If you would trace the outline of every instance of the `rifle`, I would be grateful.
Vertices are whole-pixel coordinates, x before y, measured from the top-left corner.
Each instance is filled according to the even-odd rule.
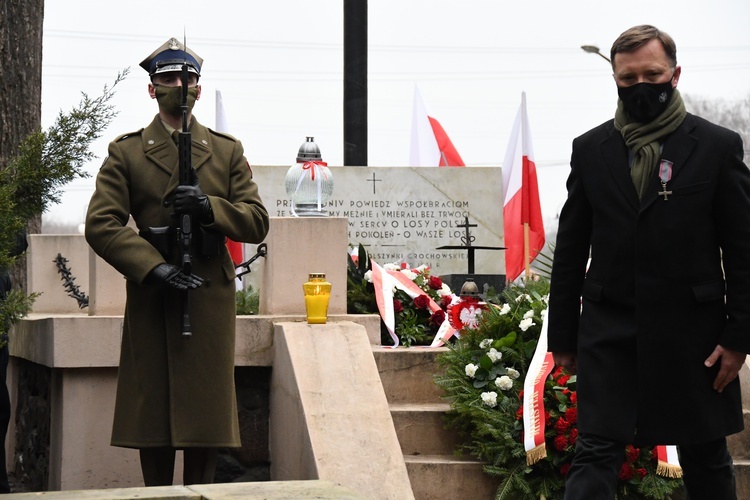
[[[181,69],[182,97],[181,107],[182,111],[182,129],[179,135],[178,145],[179,157],[179,185],[193,185],[193,171],[191,153],[191,134],[188,128],[188,68],[186,52],[187,48],[184,41],[183,46],[184,61]],[[193,232],[192,227],[192,218],[191,213],[177,213],[178,221],[178,246],[181,257],[182,272],[186,275],[192,274],[192,265],[191,256]],[[182,335],[187,338],[192,335],[189,311],[190,309],[190,298],[189,291],[182,291]]]

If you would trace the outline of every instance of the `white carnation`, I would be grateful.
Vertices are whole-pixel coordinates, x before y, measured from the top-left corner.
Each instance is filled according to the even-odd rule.
[[[532,326],[537,324],[535,323],[534,323],[532,318],[525,318],[527,319],[522,319],[520,323],[519,324],[520,329],[525,332]]]
[[[497,406],[497,393],[493,391],[489,392],[485,392],[481,393],[481,398],[484,404],[492,408],[493,407]]]
[[[485,339],[480,342],[479,347],[482,349],[486,349],[490,347],[492,345],[493,339]]]
[[[417,274],[412,271],[408,269],[404,269],[400,271],[408,278],[408,279],[413,281],[417,276]]]
[[[510,377],[505,375],[502,376],[497,378],[496,377],[495,384],[499,389],[504,390],[508,390],[512,387],[513,383]]]
[[[487,355],[493,363],[494,363],[502,359],[502,353],[498,351],[495,348],[491,348],[487,354]]]
[[[465,372],[468,377],[473,378],[475,377],[475,374],[478,368],[478,366],[471,363],[470,363],[465,366]]]
[[[524,313],[523,318],[524,319],[532,318],[534,314],[534,311],[531,309],[527,311]]]
[[[364,274],[364,279],[368,282],[372,283],[372,272],[373,271],[369,270]]]
[[[512,368],[507,368],[506,370],[507,374],[510,378],[514,380],[519,378],[520,374],[518,371]]]
[[[505,315],[509,313],[511,309],[509,305],[510,304],[504,303],[501,309],[500,310],[500,315]]]

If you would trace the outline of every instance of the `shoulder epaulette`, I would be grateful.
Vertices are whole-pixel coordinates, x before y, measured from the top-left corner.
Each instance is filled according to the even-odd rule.
[[[236,137],[228,133],[222,132],[221,132],[208,128],[209,132],[215,135],[228,139],[232,141],[237,141]]]
[[[113,142],[118,142],[133,136],[140,136],[144,129],[145,128],[142,128],[138,130],[133,132],[129,132],[116,137]]]

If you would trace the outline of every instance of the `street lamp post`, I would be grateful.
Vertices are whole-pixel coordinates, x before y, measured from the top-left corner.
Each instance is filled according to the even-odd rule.
[[[581,49],[588,53],[591,53],[599,55],[601,57],[611,64],[611,60],[608,57],[601,53],[600,49],[596,46],[590,45],[583,45],[582,44]]]

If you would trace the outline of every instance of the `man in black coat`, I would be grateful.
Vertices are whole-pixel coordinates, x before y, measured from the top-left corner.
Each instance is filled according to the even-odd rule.
[[[646,24],[626,30],[612,45],[611,58],[619,99],[615,118],[574,139],[567,200],[561,213],[551,281],[548,342],[556,363],[578,376],[579,440],[566,484],[566,499],[614,499],[625,445],[677,444],[686,489],[690,498],[736,499],[734,472],[725,437],[744,429],[738,374],[750,349],[750,172],[744,162],[740,135],[687,113],[676,87],[681,73],[672,37]]]

